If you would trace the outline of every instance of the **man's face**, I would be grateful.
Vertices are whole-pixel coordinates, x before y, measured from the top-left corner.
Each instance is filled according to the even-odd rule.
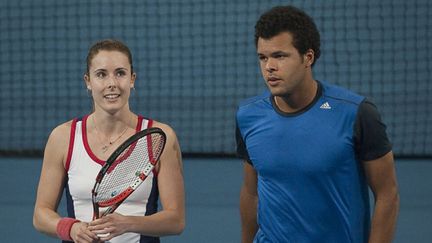
[[[310,70],[310,66],[305,61],[306,54],[302,56],[293,45],[293,40],[292,35],[288,32],[281,32],[281,33],[269,39],[259,38],[257,44],[257,52],[262,74],[271,93],[275,96],[288,96],[294,93],[301,85],[305,79],[307,70]]]

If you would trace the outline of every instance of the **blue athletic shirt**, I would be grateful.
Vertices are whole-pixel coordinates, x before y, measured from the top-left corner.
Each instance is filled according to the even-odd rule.
[[[368,189],[361,162],[378,158],[391,151],[391,145],[387,137],[384,125],[375,106],[363,97],[343,88],[323,82],[318,82],[318,90],[314,101],[302,110],[294,113],[285,113],[278,109],[272,96],[268,91],[261,95],[247,100],[240,105],[237,112],[237,154],[253,165],[258,177],[258,204],[257,215],[259,228],[254,241],[258,243],[267,242],[306,242],[367,242],[370,225],[370,214]]]

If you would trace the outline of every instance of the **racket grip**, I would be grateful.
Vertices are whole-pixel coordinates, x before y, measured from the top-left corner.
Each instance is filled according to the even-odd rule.
[[[110,207],[105,211],[103,212],[102,217],[107,215],[113,212],[115,209],[114,207]]]

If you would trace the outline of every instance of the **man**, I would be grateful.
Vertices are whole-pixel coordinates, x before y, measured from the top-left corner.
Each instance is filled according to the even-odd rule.
[[[255,26],[255,39],[261,71],[269,91],[245,101],[239,107],[237,114],[237,135],[238,153],[244,160],[244,180],[240,197],[240,207],[242,226],[242,242],[296,242],[391,242],[394,232],[398,210],[399,200],[391,145],[386,134],[384,125],[374,104],[363,97],[350,91],[313,78],[312,67],[320,55],[320,40],[319,33],[312,19],[301,10],[291,6],[280,6],[272,9],[262,15]],[[370,217],[368,185],[373,192],[375,201],[372,219]]]

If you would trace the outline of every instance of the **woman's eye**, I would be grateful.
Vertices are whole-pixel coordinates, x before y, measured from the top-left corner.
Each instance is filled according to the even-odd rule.
[[[97,73],[96,72],[96,77],[100,78],[104,78],[106,76],[105,73],[101,72]]]

